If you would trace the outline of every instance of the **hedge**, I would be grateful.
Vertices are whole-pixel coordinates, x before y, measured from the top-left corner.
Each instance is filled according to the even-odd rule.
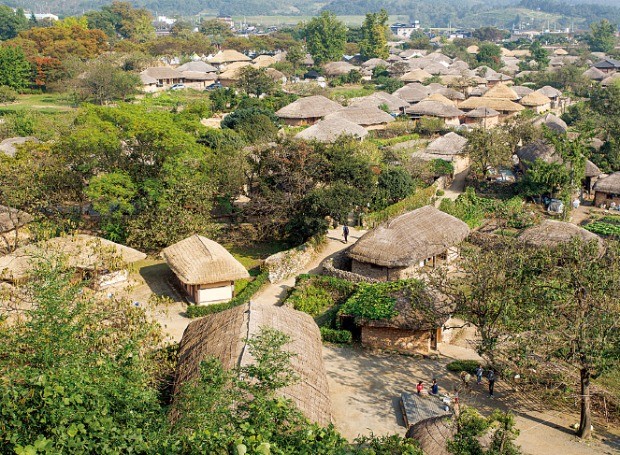
[[[263,271],[231,300],[223,303],[208,305],[192,305],[188,306],[186,313],[189,318],[195,318],[221,312],[228,309],[248,303],[255,294],[267,283],[269,274],[268,271]]]
[[[352,332],[345,330],[338,330],[325,327],[320,327],[321,336],[323,341],[338,344],[348,344],[352,343]]]
[[[383,210],[369,214],[365,220],[365,224],[372,227],[389,219],[407,212],[430,204],[436,192],[436,187],[432,185],[426,188],[417,190],[415,193],[400,201],[383,209]]]
[[[475,371],[478,366],[480,362],[473,360],[459,360],[448,363],[446,366],[449,371],[460,373],[460,372],[465,371],[471,375],[475,375]]]

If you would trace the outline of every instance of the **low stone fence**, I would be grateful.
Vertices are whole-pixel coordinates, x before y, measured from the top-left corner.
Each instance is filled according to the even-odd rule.
[[[334,255],[333,257],[327,258],[321,263],[322,269],[322,274],[349,281],[349,282],[358,283],[362,282],[375,283],[380,282],[378,280],[357,274],[347,270],[350,269],[350,260],[346,255],[346,249]]]
[[[292,276],[299,274],[317,255],[325,244],[325,236],[311,238],[309,241],[297,247],[274,254],[265,259],[263,267],[268,271],[270,283],[278,283]]]

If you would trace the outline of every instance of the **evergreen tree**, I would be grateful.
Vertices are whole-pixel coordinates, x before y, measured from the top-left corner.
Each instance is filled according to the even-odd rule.
[[[17,47],[4,47],[0,49],[0,85],[8,86],[15,89],[23,89],[28,85],[32,70],[30,63],[27,60],[21,48]]]
[[[598,23],[594,23],[590,25],[590,32],[587,36],[587,41],[592,52],[609,52],[614,49],[616,41],[615,37],[616,27],[607,20],[603,19]]]
[[[389,32],[388,21],[389,18],[386,10],[382,9],[379,13],[370,13],[366,14],[365,20],[362,26],[362,33],[363,39],[359,42],[362,59],[366,60],[372,58],[380,58],[385,59],[389,57],[389,53],[387,43],[387,37]]]
[[[312,19],[305,28],[305,32],[307,43],[307,47],[315,62],[319,64],[331,61],[337,61],[341,59],[343,55],[346,43],[347,28],[344,24],[336,18],[335,14],[325,10],[321,15]]]

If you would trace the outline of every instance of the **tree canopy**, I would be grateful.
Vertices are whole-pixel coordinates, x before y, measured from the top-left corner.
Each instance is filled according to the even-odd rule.
[[[307,43],[307,48],[317,64],[341,60],[345,49],[347,28],[332,12],[324,11],[319,16],[315,17],[309,21],[305,28],[305,35]]]

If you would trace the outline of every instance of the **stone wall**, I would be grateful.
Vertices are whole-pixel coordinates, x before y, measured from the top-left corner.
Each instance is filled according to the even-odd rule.
[[[357,274],[347,270],[342,266],[345,261],[340,258],[327,258],[322,264],[322,274],[349,281],[354,283],[365,282],[371,283],[380,282],[378,280]]]
[[[362,344],[364,347],[376,349],[394,351],[407,354],[420,354],[425,355],[429,353],[431,336],[430,331],[415,331],[402,329],[369,327],[362,327]]]
[[[269,274],[269,281],[272,283],[278,283],[290,277],[298,274],[313,260],[324,245],[324,238],[312,238],[307,242],[295,248],[280,252],[268,257],[264,262],[263,268],[266,268]]]

